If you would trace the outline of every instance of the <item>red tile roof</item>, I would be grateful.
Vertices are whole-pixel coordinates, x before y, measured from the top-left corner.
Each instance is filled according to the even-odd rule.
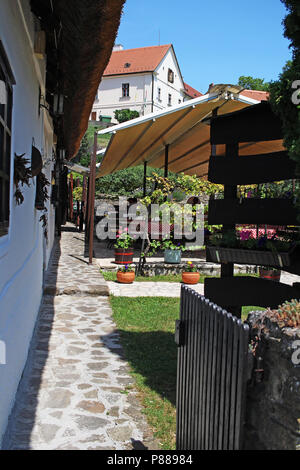
[[[264,91],[250,90],[245,90],[239,94],[249,98],[259,101],[265,101],[269,100],[269,93]]]
[[[190,86],[186,83],[184,83],[185,91],[186,94],[192,98],[197,98],[203,96],[203,94],[198,91]]]
[[[171,44],[167,45],[147,47],[117,51],[113,52],[108,65],[103,75],[105,76],[136,73],[145,72],[153,72],[158,66],[165,56],[168,51],[172,46]]]

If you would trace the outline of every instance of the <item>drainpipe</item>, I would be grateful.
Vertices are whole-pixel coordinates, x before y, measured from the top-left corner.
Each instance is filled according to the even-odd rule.
[[[154,110],[154,74],[152,71],[152,111],[151,111],[153,114]]]
[[[96,131],[94,134],[94,148],[91,160],[90,167],[90,184],[89,205],[90,209],[89,214],[89,231],[90,229],[89,238],[89,265],[93,264],[93,254],[94,220],[95,196],[95,184],[96,170],[97,148],[97,141],[98,135]]]

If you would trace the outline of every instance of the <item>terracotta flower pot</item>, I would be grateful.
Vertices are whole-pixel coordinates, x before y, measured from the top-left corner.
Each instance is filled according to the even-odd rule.
[[[183,272],[182,275],[182,282],[185,284],[194,285],[198,283],[200,279],[200,273],[194,272]]]
[[[117,279],[119,283],[130,284],[131,284],[134,282],[135,278],[135,273],[133,272],[124,272],[118,271],[117,274]]]

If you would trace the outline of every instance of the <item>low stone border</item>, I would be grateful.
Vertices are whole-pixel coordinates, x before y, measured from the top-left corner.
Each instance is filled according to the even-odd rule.
[[[186,263],[176,264],[177,265],[157,262],[151,263],[146,263],[144,267],[144,273],[146,277],[151,277],[159,275],[181,274],[186,268]],[[199,272],[202,274],[208,275],[219,276],[221,272],[221,268],[220,265],[213,264],[211,263],[201,262],[199,263],[195,263]],[[235,265],[235,274],[247,274],[256,273],[256,266]],[[120,266],[115,264],[109,267],[101,267],[101,271],[106,272],[117,271]],[[139,264],[135,262],[133,263],[136,267]]]

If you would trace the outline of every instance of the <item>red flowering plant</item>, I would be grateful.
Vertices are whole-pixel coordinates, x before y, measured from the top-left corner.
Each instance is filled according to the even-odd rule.
[[[134,239],[133,238],[128,232],[128,228],[123,229],[125,230],[120,229],[117,234],[117,240],[114,246],[117,249],[122,249],[126,250],[131,247],[132,247]]]

